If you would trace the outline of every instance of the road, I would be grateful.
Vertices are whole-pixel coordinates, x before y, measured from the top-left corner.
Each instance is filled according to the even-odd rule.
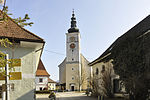
[[[71,92],[58,92],[57,94],[56,92],[56,97],[57,99],[55,100],[98,100],[96,98],[88,97],[84,94],[86,93]],[[40,95],[42,94],[37,94],[37,97],[36,95],[37,99],[35,100],[50,100],[48,98],[48,94]]]

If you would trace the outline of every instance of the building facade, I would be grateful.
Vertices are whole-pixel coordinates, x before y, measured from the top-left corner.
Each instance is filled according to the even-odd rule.
[[[8,70],[10,71],[9,76],[10,74],[10,78],[9,83],[11,87],[9,92],[10,100],[35,100],[35,75],[42,52],[43,48],[45,43],[43,39],[25,29],[20,26],[14,22],[14,20],[7,16],[7,21],[1,21],[0,24],[0,38],[6,38],[13,42],[13,46],[8,46],[8,48],[2,47],[1,45],[0,50],[1,51],[9,55],[9,59],[13,59],[19,62],[20,63],[14,66],[14,70]],[[2,75],[0,75],[0,86],[1,86],[6,83],[5,82]],[[0,11],[0,18],[3,18],[3,12]],[[2,89],[1,87],[0,89]]]
[[[79,30],[76,26],[76,20],[74,12],[73,12],[71,20],[71,27],[66,34],[66,57],[62,63],[58,66],[59,68],[59,80],[62,87],[61,88],[61,89],[66,90],[72,90],[70,91],[78,90],[87,89],[88,83],[87,79],[90,77],[90,73],[91,71],[89,66],[88,65],[88,60],[81,54],[81,50],[80,41],[81,38]]]
[[[56,85],[57,83],[51,79],[49,77],[48,82],[48,90],[56,90]]]
[[[112,64],[113,59],[112,59],[114,55],[112,53],[115,51],[117,51],[116,55],[114,56],[119,57],[118,54],[122,52],[124,48],[120,48],[122,47],[120,46],[125,47],[124,43],[130,45],[131,47],[126,49],[124,50],[128,51],[126,50],[130,51],[131,48],[132,47],[131,44],[133,45],[134,42],[140,43],[138,45],[134,45],[135,48],[136,46],[136,50],[141,49],[139,45],[141,45],[142,42],[142,52],[144,52],[142,55],[145,62],[144,62],[147,67],[146,66],[145,76],[143,76],[143,79],[145,79],[148,81],[150,80],[150,76],[149,73],[150,69],[149,65],[150,59],[149,54],[150,56],[150,49],[148,45],[150,44],[149,40],[150,38],[150,15],[149,15],[140,22],[133,27],[117,39],[110,46],[102,55],[93,61],[88,64],[93,68],[93,78],[96,79],[97,77],[101,77],[101,78],[98,79],[100,85],[101,84],[102,84],[102,75],[103,72],[107,72],[108,69],[111,69],[111,73],[110,75],[111,77],[112,93],[116,94],[118,93],[127,92],[125,91],[125,87],[122,83],[122,80],[120,80],[120,76],[115,74],[114,68],[113,62]],[[133,69],[136,69],[137,65],[135,64],[132,65],[136,68]],[[141,56],[139,52],[133,51],[135,52],[139,55]],[[122,70],[122,74],[123,74],[129,71],[123,72]],[[133,52],[129,54],[132,55],[134,55]],[[101,90],[102,86],[100,86],[99,89],[100,90]],[[148,85],[148,90],[150,87],[150,85]],[[100,93],[105,91],[99,91]],[[131,61],[129,65],[132,64]],[[116,50],[120,50],[119,52]],[[140,60],[142,62],[141,58]],[[127,63],[126,67],[128,65]],[[121,66],[120,66],[118,67],[123,67]],[[132,70],[130,69],[129,69],[130,71]],[[124,58],[123,54],[122,55]],[[140,75],[139,73],[138,75]],[[146,86],[146,83],[145,84]]]

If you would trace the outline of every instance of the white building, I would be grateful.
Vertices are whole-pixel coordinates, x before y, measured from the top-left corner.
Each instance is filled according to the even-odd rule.
[[[88,80],[90,77],[90,73],[91,71],[89,66],[88,65],[89,62],[86,59],[81,53],[80,38],[81,38],[79,30],[76,26],[76,20],[74,12],[73,12],[71,20],[71,27],[66,34],[66,57],[63,61],[59,66],[59,79],[61,87],[61,89],[66,90],[73,90],[71,91],[82,89],[87,89],[88,85]]]
[[[5,53],[9,54],[9,59],[13,58],[14,59],[19,59],[17,60],[21,63],[13,68],[16,70],[11,70],[10,83],[12,87],[9,92],[10,92],[10,100],[35,100],[35,94],[34,96],[35,90],[35,75],[42,52],[44,45],[44,40],[36,35],[23,28],[14,22],[14,20],[9,17],[8,17],[7,21],[1,21],[0,24],[0,38],[7,38],[11,41],[13,42],[13,49],[10,49],[10,47],[6,48],[2,47],[1,45],[0,50],[0,51],[4,51]],[[5,84],[5,82],[1,77],[0,80],[0,86],[1,88],[2,84]],[[3,18],[3,15],[1,11],[0,12],[0,18]],[[0,76],[2,77],[1,74]]]
[[[35,79],[36,85],[36,91],[43,90],[48,90],[48,80],[50,75],[49,75],[44,66],[41,60],[40,60],[37,71],[36,72],[36,81]]]

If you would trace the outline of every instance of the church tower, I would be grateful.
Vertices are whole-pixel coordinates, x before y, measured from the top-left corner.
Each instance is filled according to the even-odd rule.
[[[72,28],[68,29],[68,33],[66,33],[66,52],[67,62],[80,62],[80,35],[79,30],[76,25],[76,20],[74,12],[74,10],[72,15],[71,22],[71,27]]]
[[[81,89],[83,90],[87,89],[89,85],[88,84],[88,80],[90,76],[90,71],[91,71],[89,66],[88,65],[89,62],[88,61],[81,53],[80,40],[80,34],[79,30],[76,25],[76,20],[75,16],[74,11],[73,11],[71,19],[71,26],[66,34],[66,56],[62,63],[58,66],[59,68],[59,79],[62,91],[63,90],[70,90],[68,91],[81,90]]]
[[[80,35],[79,30],[76,25],[76,20],[74,12],[74,10],[72,15],[71,22],[71,27],[72,28],[68,29],[68,33],[66,33],[66,89],[69,90],[73,90],[71,91],[77,90],[79,89],[79,85],[78,84],[80,79],[79,79],[81,75],[80,76],[81,72],[81,63],[80,56],[81,52],[80,47]]]

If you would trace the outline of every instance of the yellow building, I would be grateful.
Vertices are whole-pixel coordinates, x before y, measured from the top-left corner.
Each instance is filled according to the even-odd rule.
[[[58,83],[49,78],[48,81],[48,90],[56,90],[56,84]]]

